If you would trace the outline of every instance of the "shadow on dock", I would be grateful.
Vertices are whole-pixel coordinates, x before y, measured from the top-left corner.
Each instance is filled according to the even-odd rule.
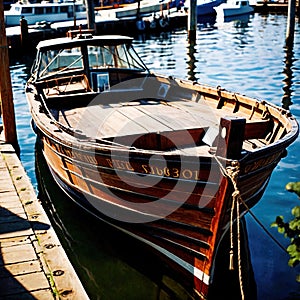
[[[44,274],[39,258],[38,254],[34,245],[37,243],[33,230],[45,231],[49,229],[50,225],[37,221],[29,221],[22,207],[18,206],[17,200],[11,192],[5,191],[10,194],[6,196],[7,204],[10,208],[0,207],[0,299],[37,299],[42,296],[48,297],[52,295],[47,278]],[[6,192],[1,189],[1,205],[3,205],[3,194]]]

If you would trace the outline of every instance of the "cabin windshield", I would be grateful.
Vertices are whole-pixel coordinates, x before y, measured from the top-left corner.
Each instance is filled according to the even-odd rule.
[[[58,74],[65,72],[79,70],[83,70],[83,58],[80,47],[74,47],[69,49],[49,50],[41,54],[41,61],[39,66],[38,75],[39,78],[45,77]]]
[[[78,46],[62,49],[50,49],[45,51],[41,51],[36,70],[37,70],[37,78],[41,79],[45,79],[49,77],[54,77],[58,75],[65,75],[76,72],[82,72],[88,63],[90,70],[112,68],[140,71],[145,72],[147,68],[130,45],[122,44],[116,45],[86,45],[87,48]],[[88,60],[87,62],[85,57],[86,49],[88,56]]]
[[[90,68],[93,69],[105,68],[109,67],[126,69],[143,70],[143,72],[146,68],[143,63],[131,47],[124,44],[119,45],[107,46],[88,46],[89,64]]]

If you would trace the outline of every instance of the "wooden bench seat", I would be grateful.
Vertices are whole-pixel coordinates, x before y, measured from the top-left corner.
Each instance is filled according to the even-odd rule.
[[[43,90],[45,96],[48,97],[68,94],[88,92],[92,90],[91,89],[87,78],[84,73],[79,75],[76,75],[50,79],[40,83],[37,86]]]

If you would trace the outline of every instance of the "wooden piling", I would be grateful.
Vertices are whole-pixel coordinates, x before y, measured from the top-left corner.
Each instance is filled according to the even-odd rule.
[[[28,30],[28,24],[26,19],[25,19],[23,15],[20,20],[20,24],[21,34],[20,38],[21,42],[21,45],[24,50],[27,48],[28,44],[28,35],[29,37]]]
[[[190,2],[190,4],[188,14],[188,37],[189,41],[191,41],[195,42],[196,40],[197,22],[197,0],[189,0]]]
[[[8,47],[5,27],[3,5],[3,0],[0,0],[0,67],[0,96],[2,117],[4,129],[5,142],[12,144],[17,151],[19,151],[16,128],[12,89],[9,67]]]
[[[296,0],[289,0],[288,5],[288,16],[287,21],[286,40],[286,44],[287,46],[291,46],[293,45],[294,37],[295,19],[296,4]]]
[[[88,28],[89,29],[95,30],[95,19],[94,6],[94,2],[91,0],[87,0],[86,3],[87,14]]]

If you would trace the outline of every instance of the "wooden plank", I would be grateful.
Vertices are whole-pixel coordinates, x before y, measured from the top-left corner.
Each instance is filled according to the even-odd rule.
[[[124,106],[118,109],[118,111],[122,114],[126,116],[134,122],[138,124],[142,127],[145,128],[145,132],[149,132],[166,131],[172,129],[168,124],[165,124],[156,118],[155,115],[151,115],[147,114],[143,111],[148,105],[137,105],[133,106]],[[140,108],[141,106],[143,109],[142,111]],[[157,106],[161,107],[161,104]]]
[[[245,125],[245,129],[244,138],[245,140],[250,139],[261,139],[265,138],[272,128],[272,122],[269,120],[258,120],[254,122],[247,122]]]
[[[184,128],[188,128],[203,127],[199,125],[199,120],[194,118],[191,113],[182,110],[178,108],[174,108],[173,106],[165,105],[161,105],[157,107],[153,106],[145,106],[145,105],[138,108],[148,115],[157,120],[166,126],[171,128],[174,130],[178,130]]]

